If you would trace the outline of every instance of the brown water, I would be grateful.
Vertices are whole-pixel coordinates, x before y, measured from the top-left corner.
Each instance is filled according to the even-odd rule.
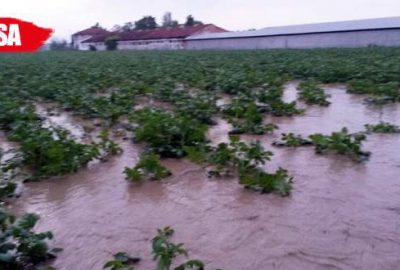
[[[221,268],[227,270],[290,269],[400,269],[400,154],[400,135],[370,135],[364,147],[373,153],[368,163],[357,164],[344,157],[334,155],[320,156],[315,154],[312,148],[275,148],[269,145],[282,132],[293,132],[306,135],[316,132],[330,133],[346,125],[352,131],[360,131],[365,123],[376,123],[382,120],[400,124],[400,105],[388,105],[381,109],[369,107],[362,104],[362,97],[347,95],[342,86],[330,86],[327,90],[331,95],[332,104],[329,108],[309,107],[305,115],[292,118],[273,118],[265,120],[277,123],[281,127],[276,135],[258,136],[264,145],[275,153],[272,161],[266,167],[272,170],[282,165],[294,176],[294,190],[290,197],[284,198],[274,195],[262,195],[242,189],[236,181],[208,179],[203,169],[187,161],[164,160],[164,164],[173,172],[174,176],[161,182],[148,182],[141,184],[131,184],[126,181],[122,173],[125,166],[133,166],[138,158],[138,148],[129,141],[122,142],[124,153],[106,163],[94,164],[89,168],[69,176],[28,185],[22,196],[14,205],[15,212],[32,211],[39,213],[43,218],[38,225],[37,230],[53,230],[56,237],[54,244],[64,248],[54,265],[61,270],[78,270],[101,269],[104,262],[115,252],[124,251],[143,258],[138,269],[152,269],[150,241],[158,227],[171,226],[177,231],[173,241],[184,242],[192,257],[204,259],[208,269]],[[228,137],[217,129],[226,130],[226,122],[210,130],[208,136],[215,141],[224,141]],[[295,96],[295,84],[289,84],[285,97]]]
[[[9,150],[13,148],[13,144],[7,140],[6,136],[4,132],[0,131],[0,148],[4,150],[5,151]]]
[[[54,103],[39,102],[35,104],[36,112],[44,119],[43,123],[44,127],[49,127],[58,126],[68,131],[72,137],[76,140],[80,142],[88,142],[94,139],[97,134],[99,133],[101,124],[100,120],[96,119],[84,119],[77,115],[75,115],[71,112],[66,112],[61,110],[57,108],[58,104]]]

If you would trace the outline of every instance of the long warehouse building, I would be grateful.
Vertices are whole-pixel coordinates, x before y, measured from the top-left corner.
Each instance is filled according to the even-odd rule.
[[[185,39],[185,48],[190,50],[199,49],[272,49],[285,48],[292,49],[315,48],[332,48],[339,47],[343,48],[377,46],[400,46],[400,17],[390,17],[388,18],[368,19],[326,23],[308,24],[265,28],[260,30],[236,32],[210,33],[191,36]]]

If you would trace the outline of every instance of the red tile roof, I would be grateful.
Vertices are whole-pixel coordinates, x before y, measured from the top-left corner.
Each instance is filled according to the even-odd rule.
[[[92,27],[87,29],[86,29],[73,34],[72,36],[83,35],[97,36],[98,35],[106,35],[112,33],[105,29],[98,27]]]
[[[228,32],[224,29],[219,27],[212,24],[198,24],[190,27],[180,26],[172,28],[168,27],[160,27],[155,29],[147,30],[134,30],[122,32],[106,33],[94,36],[89,39],[84,41],[85,43],[94,42],[104,42],[106,38],[112,36],[116,36],[119,41],[142,40],[161,39],[184,38],[188,37],[195,34],[199,34],[205,32],[210,32],[214,33],[219,32]]]

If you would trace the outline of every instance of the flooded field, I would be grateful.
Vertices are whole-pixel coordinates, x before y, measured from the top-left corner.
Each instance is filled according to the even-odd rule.
[[[264,122],[277,124],[279,128],[273,135],[253,136],[241,136],[246,140],[260,140],[265,148],[274,152],[273,160],[265,165],[269,170],[284,166],[294,178],[294,189],[290,197],[283,198],[276,195],[262,195],[246,190],[239,186],[236,179],[208,179],[205,169],[186,160],[163,159],[163,165],[173,172],[173,176],[160,182],[128,183],[122,173],[125,167],[136,165],[141,148],[130,141],[118,141],[125,152],[104,163],[96,163],[74,174],[34,183],[26,184],[22,197],[14,202],[11,209],[16,213],[37,212],[42,218],[37,227],[38,230],[52,230],[55,235],[54,245],[64,248],[53,265],[60,270],[83,269],[101,269],[106,260],[119,250],[143,258],[138,269],[153,269],[150,241],[159,227],[172,226],[176,231],[174,242],[184,242],[192,258],[202,258],[209,269],[221,268],[226,270],[267,269],[398,269],[400,262],[399,252],[400,248],[400,135],[369,135],[364,147],[373,154],[368,162],[356,163],[343,156],[333,155],[315,155],[313,148],[277,148],[270,145],[281,133],[290,132],[305,135],[320,132],[325,134],[348,127],[351,133],[364,130],[364,124],[386,121],[400,125],[400,108],[399,104],[374,107],[363,104],[363,97],[347,94],[343,85],[330,85],[325,87],[332,103],[329,107],[308,106],[301,104],[306,110],[305,115],[292,117],[267,117]],[[217,119],[218,125],[210,128],[207,136],[216,144],[227,140],[228,123],[222,119]],[[287,102],[296,99],[296,83],[291,83],[286,88],[284,96]],[[61,115],[52,120],[68,121]],[[79,126],[72,129],[80,131]]]

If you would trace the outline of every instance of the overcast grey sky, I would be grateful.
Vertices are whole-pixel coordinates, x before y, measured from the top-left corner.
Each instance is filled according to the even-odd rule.
[[[230,30],[243,30],[273,26],[307,23],[396,16],[400,16],[400,0],[193,0],[189,1],[183,0],[53,0],[1,0],[0,7],[0,17],[15,17],[34,22],[40,26],[54,28],[56,37],[68,38],[73,33],[88,27],[98,22],[103,26],[109,28],[116,24],[122,24],[129,21],[135,21],[145,15],[154,15],[160,23],[163,14],[167,11],[171,11],[174,19],[183,22],[188,14],[192,14],[197,19],[208,23],[212,23]]]

